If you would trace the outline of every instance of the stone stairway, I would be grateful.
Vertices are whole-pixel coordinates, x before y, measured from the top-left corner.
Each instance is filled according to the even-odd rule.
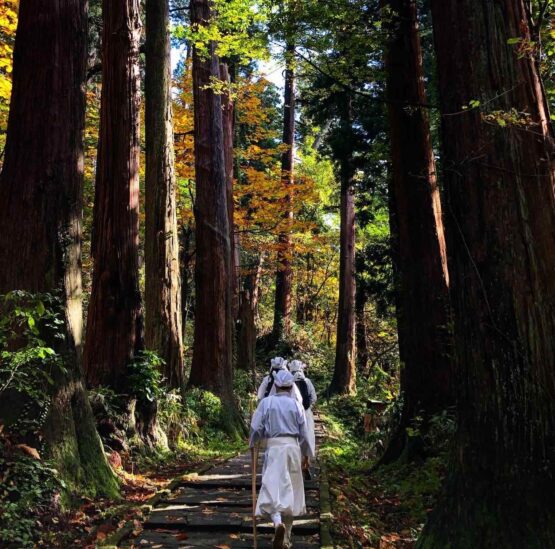
[[[184,477],[179,486],[155,507],[144,524],[144,530],[135,538],[122,543],[119,547],[160,549],[198,547],[235,548],[253,548],[253,536],[251,484],[251,455],[247,452],[216,466],[203,474]],[[312,467],[312,480],[305,482],[307,514],[295,520],[293,530],[293,545],[295,549],[314,549],[320,547],[320,511],[319,466],[317,462]],[[270,522],[258,519],[258,547],[262,549],[271,547],[274,528]],[[261,454],[257,468],[259,489],[263,458]],[[318,439],[322,436],[321,426],[317,424]]]

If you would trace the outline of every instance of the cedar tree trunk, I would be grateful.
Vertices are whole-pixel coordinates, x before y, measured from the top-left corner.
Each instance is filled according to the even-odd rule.
[[[284,230],[279,234],[278,245],[275,299],[272,340],[276,343],[288,336],[291,328],[292,291],[293,275],[291,260],[292,248],[290,228],[293,217],[291,201],[292,197],[289,191],[285,197],[286,205],[286,210],[284,214]],[[282,154],[281,164],[282,174],[282,183],[286,190],[291,188],[294,183],[295,114],[295,45],[289,42],[286,47],[286,59],[284,105],[283,143],[286,147]]]
[[[13,87],[3,170],[0,176],[0,294],[19,289],[37,293],[61,293],[60,316],[64,321],[65,339],[50,342],[63,357],[66,371],[53,374],[54,384],[48,387],[51,402],[43,433],[49,454],[61,476],[70,486],[88,494],[102,493],[113,496],[117,494],[117,484],[107,462],[97,433],[80,369],[82,338],[81,269],[82,188],[83,180],[83,140],[85,101],[87,18],[87,2],[83,0],[61,0],[55,3],[44,0],[21,0],[14,56]]]
[[[356,336],[357,365],[358,372],[362,373],[366,371],[369,359],[368,350],[365,310],[368,299],[368,295],[364,287],[362,281],[357,285],[356,292],[355,304],[356,326],[355,330]]]
[[[346,157],[341,160],[340,170],[341,186],[340,215],[340,256],[339,295],[335,367],[333,376],[329,389],[329,394],[350,394],[356,392],[356,386],[355,303],[356,286],[355,279],[355,210],[354,187],[354,171],[352,159]],[[350,117],[346,117],[345,123],[350,127]]]
[[[234,177],[234,145],[235,123],[235,107],[232,99],[230,90],[226,90],[222,97],[222,118],[224,137],[224,156],[228,212],[229,225],[230,229],[231,271],[232,305],[232,318],[237,320],[239,308],[239,253],[238,242],[235,236],[234,213],[233,183]],[[231,85],[231,80],[228,65],[224,63],[220,63],[220,79],[227,85]]]
[[[176,185],[174,169],[173,128],[171,101],[171,72],[168,0],[146,0],[145,132],[146,138],[145,225],[145,342],[148,349],[155,350],[165,362],[164,373],[168,386],[179,389],[184,386],[181,296],[179,264],[179,244],[177,230],[176,197]]]
[[[438,63],[447,211],[446,222],[454,317],[459,427],[448,487],[421,539],[420,548],[540,548],[555,547],[554,457],[555,453],[555,212],[552,135],[548,110],[532,53],[525,51],[530,38],[525,5],[521,0],[440,0],[431,2]],[[472,101],[480,101],[480,107],[464,109]],[[511,38],[520,38],[519,44],[509,43]]]
[[[399,433],[394,437],[384,458],[386,462],[397,458],[404,445],[405,435],[404,430],[417,415],[427,418],[452,404],[450,361],[448,355],[449,331],[449,300],[445,242],[439,193],[427,111],[421,105],[426,103],[421,49],[415,0],[391,0],[387,4],[392,10],[389,42],[386,57],[388,106],[390,127],[391,161],[390,204],[392,219],[392,244],[396,270],[397,312],[401,368],[401,389],[403,396],[403,408]]]
[[[139,153],[140,149],[139,122],[140,95],[138,58],[141,27],[138,0],[124,0],[117,2],[103,0],[103,31],[102,96],[93,224],[92,255],[94,262],[91,297],[89,306],[84,358],[85,371],[88,383],[92,386],[104,385],[121,392],[127,392],[127,366],[143,348],[142,307],[139,286]]]
[[[231,261],[230,230],[225,163],[222,106],[222,96],[214,91],[211,85],[214,78],[220,78],[220,69],[214,42],[207,45],[208,53],[201,53],[195,46],[193,53],[194,130],[195,144],[196,201],[195,206],[196,234],[195,285],[195,322],[192,366],[189,384],[206,389],[220,396],[230,415],[227,427],[235,431],[237,426],[232,383],[232,356]],[[211,12],[209,0],[191,0],[191,21],[193,29],[210,24]]]

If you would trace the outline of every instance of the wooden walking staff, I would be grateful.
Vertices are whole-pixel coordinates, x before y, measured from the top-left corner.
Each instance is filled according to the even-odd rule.
[[[252,481],[252,509],[253,531],[253,548],[257,549],[257,530],[256,513],[257,491],[257,472],[258,450],[258,444],[255,444],[251,449],[251,459]]]

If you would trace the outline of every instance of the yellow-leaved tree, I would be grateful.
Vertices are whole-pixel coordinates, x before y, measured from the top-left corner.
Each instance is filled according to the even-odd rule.
[[[18,0],[3,0],[0,3],[0,162],[3,154],[12,85],[13,49],[17,24]]]

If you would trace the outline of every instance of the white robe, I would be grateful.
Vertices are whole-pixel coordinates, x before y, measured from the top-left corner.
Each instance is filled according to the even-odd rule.
[[[256,507],[257,515],[280,513],[287,516],[297,516],[306,512],[301,459],[301,453],[307,455],[314,455],[314,448],[311,447],[307,430],[305,414],[302,406],[286,393],[281,393],[263,399],[252,417],[250,443],[251,447],[259,441],[265,439],[267,446],[261,488]]]
[[[288,516],[299,516],[306,513],[305,497],[300,448],[297,439],[290,437],[268,438],[260,492],[257,500],[256,511],[256,516],[271,515],[277,513]]]

